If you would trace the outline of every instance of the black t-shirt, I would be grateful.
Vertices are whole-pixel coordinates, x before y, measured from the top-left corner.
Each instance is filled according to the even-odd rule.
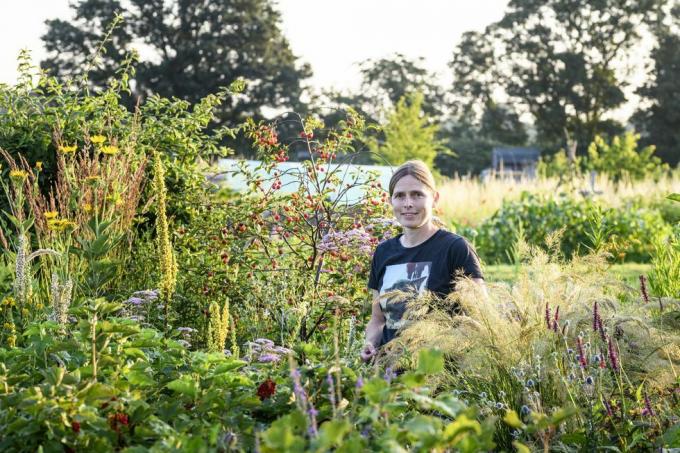
[[[407,301],[402,298],[398,301],[390,302],[383,294],[396,290],[418,293],[428,290],[441,297],[445,297],[456,288],[454,278],[459,271],[472,278],[483,278],[478,257],[473,248],[462,236],[440,229],[424,242],[414,247],[404,247],[400,241],[401,235],[383,242],[379,244],[373,256],[368,287],[381,293],[380,305],[386,320],[381,345],[393,339],[397,331],[403,324],[402,317],[405,310]]]

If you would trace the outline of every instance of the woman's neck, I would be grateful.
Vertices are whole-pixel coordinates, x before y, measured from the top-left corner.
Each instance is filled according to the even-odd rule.
[[[437,232],[438,228],[430,222],[427,222],[426,224],[418,228],[413,229],[407,228],[403,228],[403,234],[400,239],[401,245],[407,248],[414,247],[424,242]]]

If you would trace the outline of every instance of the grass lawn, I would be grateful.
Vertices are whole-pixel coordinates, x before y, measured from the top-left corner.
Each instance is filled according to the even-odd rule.
[[[624,264],[614,264],[609,268],[610,273],[621,279],[632,286],[639,286],[639,275],[648,273],[651,269],[651,264],[633,263],[626,263]],[[515,278],[515,269],[513,265],[485,265],[483,269],[487,281],[499,281],[512,282]]]

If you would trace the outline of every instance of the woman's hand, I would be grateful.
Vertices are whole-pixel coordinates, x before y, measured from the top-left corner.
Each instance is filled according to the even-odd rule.
[[[367,341],[365,345],[364,345],[360,354],[361,359],[365,362],[367,362],[376,355],[377,351],[375,347],[372,343],[368,342]]]

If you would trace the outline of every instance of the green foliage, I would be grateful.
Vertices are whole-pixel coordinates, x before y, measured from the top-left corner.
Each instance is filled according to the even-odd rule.
[[[423,115],[421,109],[424,96],[420,93],[416,93],[400,99],[395,108],[388,116],[387,123],[383,129],[385,138],[383,144],[375,141],[369,143],[370,149],[390,164],[396,166],[408,160],[415,159],[421,160],[432,168],[436,155],[450,153],[436,137],[438,129],[437,125],[429,125],[427,117]]]
[[[655,250],[652,261],[652,269],[649,275],[650,284],[653,295],[676,298],[680,298],[680,220],[676,221],[673,233],[668,238],[659,238],[654,242]],[[666,197],[677,204],[680,203],[680,194],[674,193]]]
[[[589,249],[598,246],[594,238],[593,233],[598,234],[600,248],[613,254],[616,259],[624,261],[648,262],[653,253],[655,239],[667,236],[671,229],[663,220],[658,212],[632,204],[625,209],[619,209],[600,207],[592,200],[577,200],[569,197],[547,198],[526,193],[517,201],[504,203],[503,207],[489,219],[485,221],[474,231],[462,232],[466,236],[475,238],[475,245],[482,258],[491,263],[507,262],[507,251],[517,228],[521,227],[528,244],[541,247],[547,247],[546,242],[553,233],[560,232],[559,250],[566,257],[587,253]],[[593,216],[595,209],[599,209],[599,215]]]
[[[616,182],[623,180],[629,180],[638,181],[650,176],[658,178],[661,174],[669,169],[668,164],[663,164],[659,158],[653,155],[655,150],[654,146],[648,146],[641,150],[637,150],[638,135],[629,132],[621,136],[614,137],[609,145],[600,136],[596,136],[588,148],[588,158],[585,165],[590,169],[606,174]]]
[[[638,92],[646,102],[639,104],[647,106],[636,112],[632,119],[634,124],[641,134],[643,143],[656,145],[657,154],[663,161],[675,166],[680,162],[680,116],[674,102],[675,97],[680,89],[680,81],[673,75],[680,65],[680,36],[672,27],[658,26],[655,32],[658,42],[651,54],[654,64],[652,71],[652,76]],[[675,7],[671,10],[676,24],[680,16],[680,8]]]
[[[478,124],[487,102],[502,93],[510,104],[529,112],[533,118],[540,142],[554,146],[562,143],[566,135],[575,139],[584,147],[598,134],[613,134],[621,132],[622,126],[606,118],[606,114],[623,104],[625,100],[617,65],[639,41],[643,24],[653,21],[656,17],[658,2],[645,2],[609,0],[575,5],[569,0],[553,0],[545,2],[523,0],[511,2],[501,20],[488,26],[483,32],[467,32],[456,49],[450,65],[454,73],[453,100],[457,120],[468,116],[473,124]]]

